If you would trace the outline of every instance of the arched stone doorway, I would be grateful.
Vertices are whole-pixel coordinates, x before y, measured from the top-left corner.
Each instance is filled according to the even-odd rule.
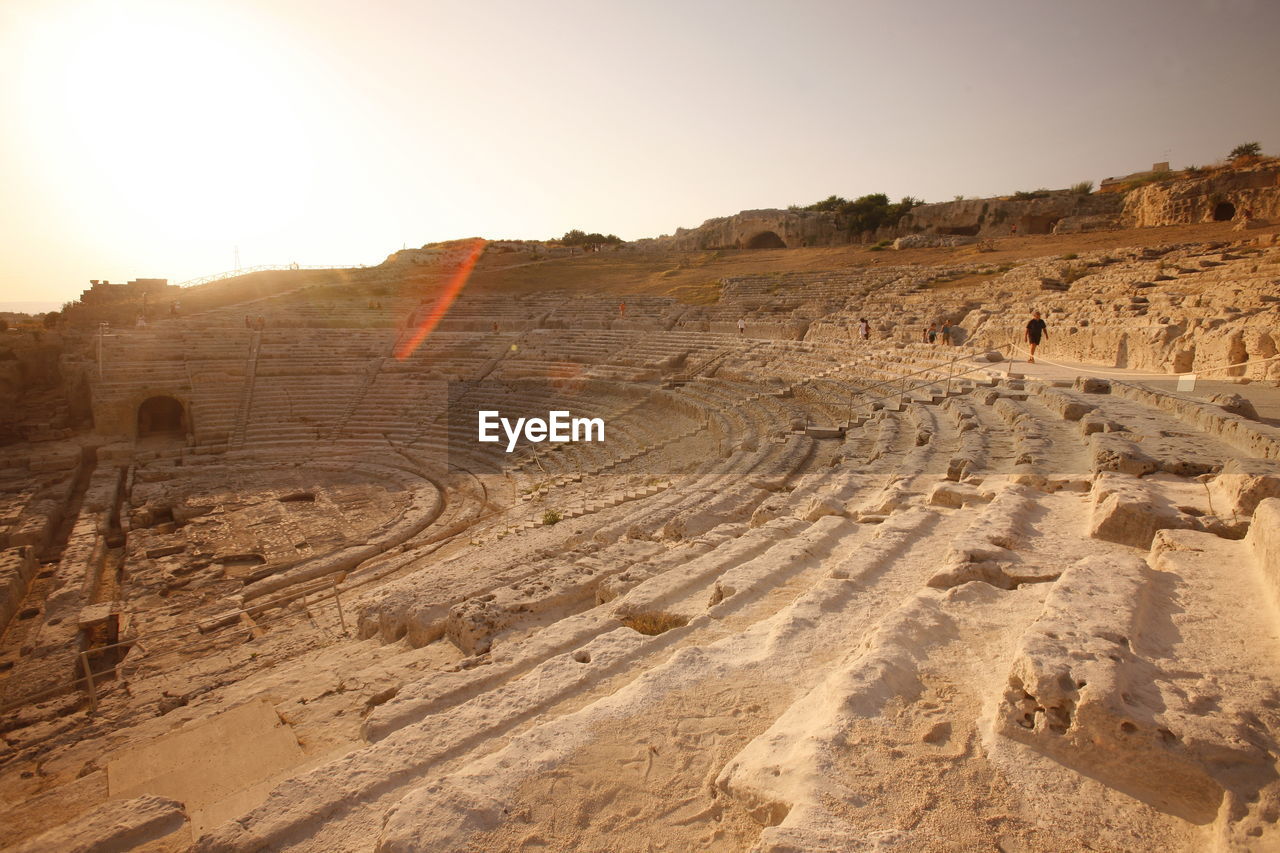
[[[749,239],[745,245],[746,249],[768,249],[787,248],[786,243],[773,231],[764,231],[756,234]]]
[[[190,429],[185,409],[181,402],[171,396],[155,396],[145,400],[137,409],[137,437],[142,438],[155,435],[185,435]]]
[[[1213,212],[1213,221],[1231,221],[1236,216],[1236,208],[1234,204],[1230,202],[1223,201],[1215,205]]]

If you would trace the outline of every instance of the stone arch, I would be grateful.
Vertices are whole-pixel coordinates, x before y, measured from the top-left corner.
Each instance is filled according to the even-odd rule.
[[[1234,204],[1228,201],[1221,201],[1215,205],[1212,215],[1213,221],[1231,221],[1236,216],[1236,208]]]
[[[137,437],[141,438],[154,435],[186,435],[192,430],[185,406],[176,398],[166,395],[156,395],[147,398],[138,406],[136,415]]]
[[[782,239],[776,232],[769,230],[759,232],[747,240],[744,248],[751,249],[768,249],[787,248],[787,244]]]

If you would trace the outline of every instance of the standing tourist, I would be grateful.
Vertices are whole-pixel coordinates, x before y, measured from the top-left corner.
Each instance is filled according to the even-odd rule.
[[[1028,321],[1025,331],[1025,339],[1029,346],[1030,355],[1028,363],[1035,363],[1035,352],[1041,342],[1042,338],[1047,338],[1047,327],[1039,311],[1033,311],[1032,319]]]
[[[858,322],[858,332],[860,340],[865,342],[869,340],[869,321],[865,318],[860,318]]]
[[[737,327],[740,335],[744,335],[746,326],[745,318],[740,317],[737,323]]]

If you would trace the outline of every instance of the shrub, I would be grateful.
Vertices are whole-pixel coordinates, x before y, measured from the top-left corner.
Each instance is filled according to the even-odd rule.
[[[1229,160],[1234,161],[1244,158],[1256,157],[1261,155],[1261,150],[1260,143],[1256,142],[1249,142],[1240,144],[1233,148],[1228,157]]]
[[[1060,271],[1059,278],[1063,283],[1070,284],[1089,274],[1088,270],[1082,266],[1072,265],[1067,265]]]
[[[1033,191],[1016,191],[1012,197],[1016,200],[1028,200],[1048,197],[1052,193],[1044,187]]]
[[[563,519],[561,513],[555,510],[547,510],[542,517],[542,525],[549,526],[558,523]]]
[[[1073,194],[1080,195],[1087,195],[1091,194],[1094,188],[1094,183],[1091,181],[1081,181],[1071,186],[1070,190]]]
[[[1078,258],[1078,253],[1073,252],[1062,255],[1061,258],[1064,260],[1074,260]]]
[[[1189,176],[1195,177],[1204,174],[1206,170],[1202,167],[1195,165],[1191,165],[1184,168],[1184,173]]]
[[[566,246],[584,246],[588,248],[603,245],[614,245],[624,242],[614,234],[605,235],[595,232],[588,234],[579,229],[574,229],[565,233],[560,242]]]
[[[809,211],[835,213],[839,226],[846,230],[856,232],[872,231],[883,226],[894,226],[912,208],[924,203],[920,200],[909,196],[903,198],[897,203],[890,203],[887,195],[882,193],[863,195],[853,201],[834,195],[801,209]]]
[[[682,627],[688,623],[688,619],[685,617],[658,611],[647,611],[625,617],[621,620],[624,625],[644,635],[655,636],[663,633],[673,628]]]

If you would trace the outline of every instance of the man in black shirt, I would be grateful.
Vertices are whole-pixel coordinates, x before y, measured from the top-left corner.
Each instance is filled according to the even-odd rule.
[[[1025,339],[1029,346],[1030,354],[1029,363],[1035,363],[1035,352],[1042,339],[1047,337],[1047,327],[1039,311],[1033,311],[1032,319],[1026,324]]]

